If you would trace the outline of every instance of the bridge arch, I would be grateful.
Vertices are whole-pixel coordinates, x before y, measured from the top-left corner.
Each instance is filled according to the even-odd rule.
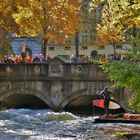
[[[86,96],[89,98],[90,98],[91,102],[96,96],[97,95],[91,95],[87,94],[87,89],[84,89],[77,91],[73,93],[65,99],[61,105],[61,108],[64,108],[69,104],[81,97]]]
[[[30,89],[22,89],[16,88],[14,89],[13,89],[6,91],[2,93],[1,92],[0,98],[0,102],[5,102],[7,98],[9,98],[11,96],[18,95],[16,96],[21,96],[25,95],[28,96],[28,95],[33,97],[33,96],[37,98],[43,102],[51,108],[53,108],[54,105],[53,104],[42,92],[36,90]]]

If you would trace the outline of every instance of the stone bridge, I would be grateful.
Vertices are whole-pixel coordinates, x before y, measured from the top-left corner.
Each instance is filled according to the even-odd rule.
[[[105,74],[99,66],[91,63],[67,63],[60,59],[56,57],[51,60],[46,64],[0,64],[0,101],[5,103],[7,107],[12,108],[17,107],[15,108],[22,107],[28,107],[45,106],[50,108],[55,111],[58,111],[67,107],[74,107],[81,106],[92,105],[92,101],[99,93],[104,87],[104,86],[108,86],[111,91],[111,83]],[[119,89],[111,92],[119,93],[115,95],[118,101],[124,101],[124,95],[125,89]]]

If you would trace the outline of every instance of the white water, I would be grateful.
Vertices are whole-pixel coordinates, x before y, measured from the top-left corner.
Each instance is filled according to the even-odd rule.
[[[140,126],[139,125],[117,124],[94,124],[94,117],[77,117],[70,113],[64,112],[59,113],[55,113],[50,110],[39,110],[19,109],[12,109],[8,110],[2,111],[0,113],[0,140],[115,140],[116,138],[116,134],[121,132],[128,133],[139,132],[140,128]]]

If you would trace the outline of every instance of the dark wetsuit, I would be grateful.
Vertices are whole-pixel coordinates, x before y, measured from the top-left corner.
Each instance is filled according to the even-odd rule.
[[[109,115],[109,108],[110,94],[114,95],[112,94],[114,93],[112,93],[107,90],[103,90],[103,92],[102,90],[100,94],[101,98],[105,99],[104,100],[104,107],[106,115]]]

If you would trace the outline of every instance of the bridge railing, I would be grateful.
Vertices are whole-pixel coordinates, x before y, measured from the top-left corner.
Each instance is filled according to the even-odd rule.
[[[107,78],[107,77],[101,68],[100,69],[97,65],[89,63],[66,63],[62,64],[0,64],[0,80],[15,80],[19,81],[26,80],[30,81],[51,80],[73,80],[77,81],[86,80],[90,81],[99,80],[106,80]]]
[[[78,77],[82,79],[82,78],[89,79],[87,80],[92,79],[90,80],[94,79],[98,79],[103,80],[107,78],[107,76],[100,67],[94,64],[90,63],[68,63],[70,64],[65,64],[66,69],[67,69],[65,74],[70,77],[75,77],[79,78]]]
[[[48,65],[44,64],[0,64],[0,79],[3,80],[13,80],[11,79],[15,80],[19,80],[34,79],[38,79],[38,77],[47,77],[48,71]]]

